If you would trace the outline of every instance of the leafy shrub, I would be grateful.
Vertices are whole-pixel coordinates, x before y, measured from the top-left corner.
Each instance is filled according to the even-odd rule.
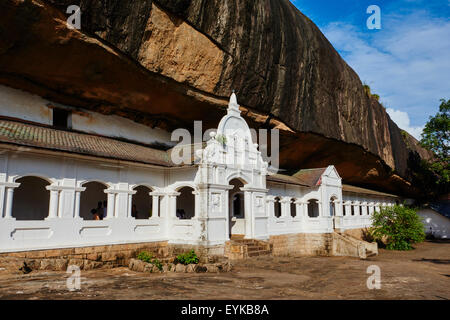
[[[147,263],[151,263],[151,262],[153,258],[153,254],[144,251],[138,254],[137,259]]]
[[[160,271],[163,269],[163,266],[161,262],[156,258],[154,258],[152,253],[147,252],[143,251],[137,257],[137,259],[142,261],[148,263],[155,265]]]
[[[370,243],[376,242],[377,239],[374,237],[372,228],[366,228],[362,230],[362,240],[363,240]]]
[[[197,264],[199,263],[199,259],[194,250],[189,251],[191,252],[181,254],[177,256],[174,262],[176,264],[181,264],[186,265],[193,264]]]
[[[160,260],[159,260],[155,258],[156,259],[153,259],[150,263],[154,265],[161,271],[163,270],[163,266]]]
[[[397,205],[393,207],[388,207],[373,213],[372,219],[373,223],[373,227],[371,233],[376,240],[385,240],[387,250],[412,250],[412,244],[423,242],[425,238],[424,226],[415,209]]]

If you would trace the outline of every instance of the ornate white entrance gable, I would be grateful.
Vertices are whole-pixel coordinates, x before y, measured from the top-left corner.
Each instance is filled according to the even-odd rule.
[[[244,180],[247,187],[258,188],[265,188],[265,179],[260,180],[267,175],[268,163],[264,161],[258,148],[258,144],[254,143],[250,129],[244,118],[242,118],[237,101],[236,95],[233,93],[230,99],[227,115],[223,117],[218,126],[217,132],[210,133],[211,138],[207,143],[206,148],[197,154],[200,159],[200,166],[216,166],[222,168],[219,174],[211,177],[212,181],[208,179],[208,183],[221,184],[227,183],[234,178],[239,178]]]
[[[244,194],[245,201],[244,205],[245,217],[241,222],[245,224],[245,238],[268,238],[267,216],[265,202],[266,192],[266,177],[268,173],[268,163],[263,160],[257,144],[253,142],[251,131],[245,120],[241,115],[235,94],[233,93],[230,99],[227,115],[222,118],[216,132],[211,133],[211,138],[204,149],[197,152],[199,160],[199,170],[196,180],[203,198],[201,214],[206,221],[207,237],[210,243],[219,243],[229,239],[230,233],[230,191],[234,186],[230,183],[235,179],[239,180],[244,186],[241,190]]]

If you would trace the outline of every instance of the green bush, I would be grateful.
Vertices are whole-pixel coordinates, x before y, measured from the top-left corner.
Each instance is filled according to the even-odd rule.
[[[150,263],[157,267],[161,272],[163,270],[163,266],[160,260],[159,260],[155,258],[156,259],[153,259]]]
[[[194,250],[189,251],[191,252],[181,254],[177,256],[174,262],[176,264],[181,264],[186,265],[193,264],[197,264],[199,263],[199,259],[196,254]]]
[[[160,271],[163,269],[163,266],[161,262],[156,258],[154,258],[152,253],[147,252],[143,251],[137,257],[137,259],[142,261],[148,263],[155,265]]]
[[[151,263],[151,262],[153,258],[153,254],[144,251],[138,254],[137,259],[147,263]]]
[[[393,207],[388,207],[374,213],[372,217],[373,226],[371,233],[376,240],[386,242],[386,248],[389,250],[409,250],[413,249],[412,244],[423,242],[425,239],[424,227],[420,217],[417,214],[416,210],[408,207],[397,205]]]

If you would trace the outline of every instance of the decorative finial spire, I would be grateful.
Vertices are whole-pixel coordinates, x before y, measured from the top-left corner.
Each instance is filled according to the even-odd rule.
[[[237,101],[237,97],[233,89],[233,92],[230,98],[229,105],[229,109],[235,110],[239,110],[239,106]]]

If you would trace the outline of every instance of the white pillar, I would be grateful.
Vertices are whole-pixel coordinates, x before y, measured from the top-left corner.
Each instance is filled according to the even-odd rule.
[[[319,218],[323,217],[324,215],[324,202],[320,201],[316,202],[318,203],[319,213]]]
[[[254,218],[252,196],[252,192],[246,191],[245,191],[244,195],[245,219],[245,239],[249,239],[253,238],[254,230]]]
[[[165,219],[166,223],[166,236],[170,238],[173,226],[173,225],[178,218],[176,216],[177,197],[181,194],[177,192],[175,193],[168,194],[165,198],[166,198],[166,215]]]
[[[152,196],[152,214],[151,218],[158,217],[159,217],[159,196]]]
[[[309,216],[308,211],[308,206],[309,202],[307,201],[303,201],[301,202],[302,208],[302,215],[305,219],[306,218]]]
[[[266,206],[267,212],[267,214],[269,218],[270,219],[275,218],[274,208],[275,202],[275,197],[273,196],[267,196],[266,199],[267,208]]]
[[[128,194],[128,199],[127,214],[127,218],[132,218],[131,212],[132,210],[132,194],[130,194],[132,193]]]
[[[334,205],[334,216],[341,217],[343,216],[342,205],[341,206],[341,201],[336,199],[337,200],[332,200],[332,202]],[[332,205],[331,203],[330,205]]]
[[[291,216],[290,211],[290,209],[291,197],[282,197],[280,201],[281,205],[281,218],[287,218]]]
[[[47,186],[47,190],[50,190],[50,198],[49,213],[47,219],[54,219],[58,217],[59,197],[59,193],[61,193],[57,190],[52,190],[50,185],[48,188]]]
[[[348,217],[351,216],[351,208],[352,204],[351,201],[346,201],[344,204],[345,214],[343,215]]]
[[[374,204],[372,201],[370,204],[369,202],[368,212],[369,216],[372,216],[374,211]]]
[[[354,204],[354,210],[355,216],[360,216],[361,214],[361,208],[360,203],[359,201],[355,201]]]
[[[6,196],[5,215],[5,219],[14,219],[14,220],[16,219],[12,217],[13,201],[14,191],[14,187],[6,187]]]
[[[107,215],[106,219],[112,219],[114,218],[115,206],[115,194],[110,192],[108,192],[104,191],[107,193]]]
[[[74,218],[77,219],[81,218],[80,215],[80,205],[81,193],[80,191],[76,191],[75,194],[75,209]]]

